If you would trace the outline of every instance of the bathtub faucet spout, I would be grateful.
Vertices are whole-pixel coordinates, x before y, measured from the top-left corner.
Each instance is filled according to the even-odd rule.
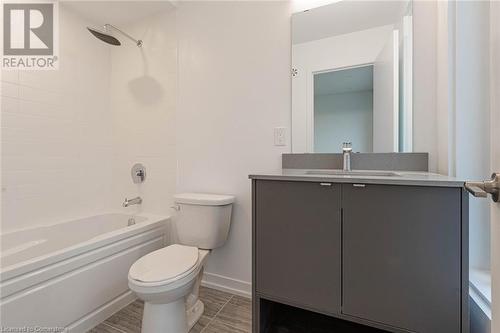
[[[125,200],[122,205],[123,207],[127,207],[133,205],[137,205],[142,203],[142,198],[140,197],[134,197],[136,198],[129,199],[125,198]]]

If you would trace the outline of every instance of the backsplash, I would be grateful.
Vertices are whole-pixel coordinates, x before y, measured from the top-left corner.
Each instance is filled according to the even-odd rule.
[[[428,167],[429,153],[352,153],[351,158],[351,166],[353,170],[384,170],[405,171],[428,172]],[[282,169],[342,169],[343,155],[338,153],[313,153],[308,154],[282,154]]]

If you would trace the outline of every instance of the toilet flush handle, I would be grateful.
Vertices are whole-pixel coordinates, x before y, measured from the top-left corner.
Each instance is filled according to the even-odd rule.
[[[180,211],[180,205],[176,205],[178,204],[172,206],[169,208],[171,208],[177,211]]]

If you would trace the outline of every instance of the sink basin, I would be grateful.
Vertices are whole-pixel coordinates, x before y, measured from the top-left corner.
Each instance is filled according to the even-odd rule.
[[[305,174],[312,175],[321,175],[344,176],[370,176],[393,177],[401,176],[395,172],[385,171],[368,171],[354,170],[350,171],[336,170],[308,170]]]

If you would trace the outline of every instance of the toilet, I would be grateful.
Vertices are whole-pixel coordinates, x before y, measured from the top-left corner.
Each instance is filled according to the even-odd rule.
[[[199,289],[203,273],[203,267],[211,250],[222,246],[227,238],[230,225],[232,207],[235,197],[227,195],[192,193],[175,194],[174,199],[178,212],[175,222],[179,244],[174,244],[150,253],[140,258],[131,266],[128,276],[128,283],[130,288],[144,303],[144,310],[142,324],[142,333],[187,333],[203,314],[204,306],[198,297]]]

